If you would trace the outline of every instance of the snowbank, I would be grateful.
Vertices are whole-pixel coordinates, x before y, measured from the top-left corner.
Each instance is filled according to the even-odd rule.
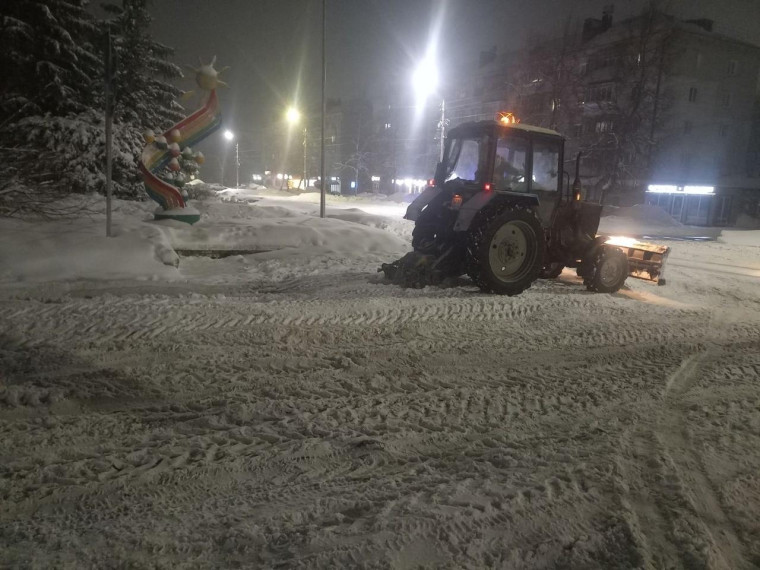
[[[760,247],[760,230],[723,230],[718,240],[719,242],[732,245],[751,246]]]
[[[0,281],[54,281],[74,279],[125,279],[130,278],[140,280],[173,279],[179,277],[174,264],[178,263],[178,258],[162,234],[148,227],[137,229],[114,224],[114,238],[105,238],[105,224],[84,223],[80,220],[66,223],[45,223],[3,219],[0,223],[2,246],[0,250]]]
[[[228,190],[220,194],[239,198],[233,202],[225,202],[220,199],[190,203],[203,213],[201,220],[192,226],[175,220],[154,220],[155,203],[113,200],[113,238],[105,238],[105,199],[99,196],[73,197],[61,202],[62,207],[78,210],[79,214],[64,219],[48,220],[0,219],[0,283],[47,282],[81,279],[179,280],[188,278],[185,265],[195,265],[189,270],[193,277],[207,277],[219,272],[220,265],[206,264],[202,273],[197,271],[202,261],[186,262],[178,269],[179,259],[174,250],[222,250],[267,251],[265,272],[282,274],[277,259],[286,264],[307,265],[310,257],[363,259],[395,258],[407,250],[412,224],[396,218],[397,211],[370,213],[356,208],[338,209],[331,206],[326,219],[319,218],[319,208],[308,199],[288,200],[289,195],[278,199],[253,199],[254,189]],[[249,268],[245,278],[251,278],[255,272]]]

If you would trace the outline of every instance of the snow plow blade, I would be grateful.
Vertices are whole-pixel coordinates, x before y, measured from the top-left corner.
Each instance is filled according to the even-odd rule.
[[[607,239],[605,243],[619,247],[626,255],[628,259],[629,276],[640,279],[654,282],[660,285],[665,285],[664,268],[671,247],[642,242],[631,238],[614,236]]]
[[[441,282],[444,276],[437,268],[436,258],[431,255],[422,254],[417,252],[411,252],[392,263],[385,263],[377,270],[384,273],[386,279],[405,288],[423,288],[428,285],[435,285]]]

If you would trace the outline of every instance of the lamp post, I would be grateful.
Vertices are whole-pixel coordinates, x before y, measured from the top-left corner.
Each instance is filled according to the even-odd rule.
[[[307,190],[306,168],[307,164],[306,146],[307,144],[307,128],[305,125],[302,132],[303,136],[302,144],[303,150],[303,167],[302,180],[304,184],[304,190]],[[295,107],[289,107],[286,112],[286,119],[290,124],[294,126],[300,123],[302,115]]]
[[[414,89],[416,94],[418,106],[422,106],[427,98],[431,94],[438,94],[441,98],[440,112],[441,111],[438,127],[440,138],[440,153],[439,160],[443,160],[446,121],[445,114],[445,99],[439,92],[438,69],[432,57],[429,53],[420,63],[414,72],[412,79]]]
[[[236,174],[236,188],[239,188],[239,164],[240,166],[239,157],[239,148],[237,140],[235,143],[235,152]],[[235,136],[233,132],[227,129],[224,133],[224,137],[227,141],[231,141],[235,139]]]

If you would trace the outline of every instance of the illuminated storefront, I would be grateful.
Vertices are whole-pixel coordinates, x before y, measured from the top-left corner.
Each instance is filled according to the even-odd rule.
[[[716,194],[714,186],[652,184],[647,187],[646,200],[648,204],[658,206],[667,212],[676,220],[687,225],[728,225],[732,202],[732,195]]]

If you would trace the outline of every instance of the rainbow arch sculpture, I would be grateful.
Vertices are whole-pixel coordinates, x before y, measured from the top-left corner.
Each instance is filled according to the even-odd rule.
[[[183,170],[197,171],[198,167],[205,160],[202,153],[192,151],[192,146],[207,137],[222,125],[222,117],[216,90],[216,85],[225,85],[218,77],[218,72],[213,69],[215,58],[209,65],[202,65],[196,71],[196,81],[201,89],[210,92],[202,107],[167,130],[163,135],[155,136],[151,130],[144,134],[146,144],[140,156],[139,168],[148,196],[159,204],[163,210],[155,213],[155,219],[174,219],[192,224],[200,220],[200,213],[187,205],[181,189],[184,184]]]

